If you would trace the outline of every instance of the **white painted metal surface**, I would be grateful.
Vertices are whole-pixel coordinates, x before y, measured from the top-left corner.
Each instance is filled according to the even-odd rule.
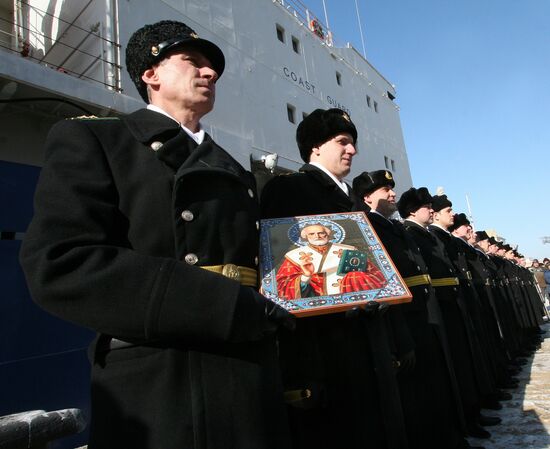
[[[362,171],[387,168],[393,171],[398,182],[398,192],[411,186],[411,176],[393,86],[351,46],[338,47],[333,44],[332,35],[319,21],[324,40],[312,30],[314,17],[306,10],[297,14],[290,3],[279,0],[136,0],[132,1],[98,0],[57,3],[60,7],[51,16],[32,13],[32,28],[49,33],[47,38],[32,34],[31,54],[48,56],[69,69],[71,73],[59,73],[52,61],[46,66],[35,65],[29,71],[29,64],[37,61],[13,52],[6,55],[10,57],[11,67],[0,66],[0,80],[10,80],[90,106],[92,110],[126,112],[136,109],[143,104],[123,67],[118,80],[111,62],[116,63],[133,31],[145,24],[164,19],[185,21],[202,36],[213,41],[221,47],[227,58],[226,70],[219,83],[215,110],[204,119],[205,129],[248,168],[251,155],[256,160],[270,153],[277,153],[279,167],[296,171],[302,163],[295,142],[295,130],[304,115],[316,108],[339,107],[348,111],[359,130],[358,154],[355,158],[349,180]],[[73,53],[71,48],[55,43],[57,39],[94,55],[99,49],[107,62],[93,64],[89,70],[85,54]],[[77,30],[97,29],[80,46],[83,37]],[[33,6],[48,9],[45,0],[30,0]],[[87,69],[86,75],[93,75],[94,79],[79,78],[74,74]],[[293,110],[295,123],[289,122],[288,109]],[[122,49],[108,43],[117,38]],[[122,87],[120,93],[108,86]],[[20,117],[28,125],[29,117]],[[277,27],[284,41],[279,40]]]

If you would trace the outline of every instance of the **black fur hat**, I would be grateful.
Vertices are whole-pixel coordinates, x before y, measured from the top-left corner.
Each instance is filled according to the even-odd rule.
[[[476,236],[476,241],[480,241],[487,240],[489,239],[489,235],[484,230],[482,231],[477,231],[475,232]]]
[[[220,48],[210,41],[199,38],[195,31],[182,22],[168,20],[164,20],[153,24],[146,25],[134,32],[128,42],[126,49],[126,62],[127,70],[138,91],[145,102],[149,103],[146,86],[141,77],[145,71],[163,59],[172,50],[183,47],[196,49],[208,59],[220,78],[225,68],[225,58]]]
[[[452,202],[448,199],[447,195],[436,195],[432,197],[432,207],[434,211],[434,212],[438,212],[447,207],[452,207]]]
[[[401,217],[405,219],[409,216],[411,212],[414,212],[421,208],[424,205],[432,203],[432,197],[426,187],[422,187],[417,189],[412,187],[402,194],[397,204],[398,211]]]
[[[309,162],[312,149],[326,142],[338,134],[343,133],[349,133],[352,137],[355,145],[357,138],[357,130],[346,111],[336,108],[326,110],[322,109],[317,109],[313,111],[298,125],[296,133],[296,139],[301,157],[305,162]]]
[[[353,180],[353,190],[361,199],[367,194],[371,193],[382,187],[388,186],[393,189],[396,185],[391,172],[387,170],[379,170],[375,171],[362,173]]]
[[[454,214],[454,224],[449,227],[449,231],[451,232],[459,228],[460,226],[465,225],[470,225],[470,222],[465,213]]]

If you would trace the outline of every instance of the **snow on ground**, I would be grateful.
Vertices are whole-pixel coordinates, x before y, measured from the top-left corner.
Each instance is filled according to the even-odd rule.
[[[545,339],[540,348],[535,354],[527,359],[528,363],[516,377],[520,380],[520,384],[516,390],[505,390],[512,393],[513,397],[510,401],[502,401],[503,409],[499,411],[483,410],[483,414],[491,416],[499,416],[502,420],[501,425],[485,428],[493,434],[491,438],[486,440],[470,439],[470,444],[483,446],[487,449],[550,449],[550,322],[541,327],[547,332],[543,335]]]

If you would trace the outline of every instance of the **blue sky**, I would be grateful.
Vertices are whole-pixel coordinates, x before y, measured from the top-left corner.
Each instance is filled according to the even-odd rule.
[[[427,186],[433,194],[442,185],[458,212],[467,212],[465,196],[469,197],[476,229],[494,229],[528,257],[550,257],[550,244],[543,245],[540,236],[550,236],[550,71],[550,2],[546,0],[436,0],[406,1],[358,0],[367,58],[396,88],[404,136],[415,186]],[[325,0],[330,26],[338,43],[349,42],[362,53],[362,47],[354,0]],[[323,20],[324,16],[321,0],[305,0],[306,4]]]

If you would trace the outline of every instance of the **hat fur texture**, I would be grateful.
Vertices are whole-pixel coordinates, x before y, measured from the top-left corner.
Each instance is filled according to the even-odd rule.
[[[402,194],[397,204],[398,211],[401,217],[405,219],[413,212],[415,212],[419,209],[424,205],[432,203],[432,197],[426,187],[421,187],[417,189],[412,187]]]
[[[318,147],[338,134],[348,133],[352,136],[354,144],[357,142],[357,130],[346,111],[336,108],[326,110],[322,109],[317,109],[313,111],[298,125],[296,133],[296,139],[300,154],[305,163],[309,162],[313,147]]]
[[[395,182],[392,173],[387,170],[376,170],[378,171],[364,172],[362,173],[353,180],[353,191],[361,198],[368,194],[370,194],[382,187],[386,187],[387,186],[393,189],[395,186]]]
[[[165,20],[146,25],[134,32],[128,42],[126,49],[126,68],[140,95],[147,104],[149,102],[146,83],[142,79],[143,73],[169,55],[172,50],[186,47],[195,49],[205,56],[211,63],[219,78],[223,73],[225,66],[225,58],[220,48],[210,41],[199,38],[195,31],[184,23],[170,20]]]

